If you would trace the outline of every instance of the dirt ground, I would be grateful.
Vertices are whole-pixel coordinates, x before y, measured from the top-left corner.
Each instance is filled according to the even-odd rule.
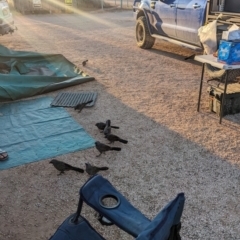
[[[77,122],[83,126],[87,132],[97,140],[108,143],[95,126],[96,122],[111,119],[113,124],[121,128],[112,132],[129,141],[126,145],[115,142],[115,146],[123,147],[121,152],[109,152],[98,158],[95,148],[59,156],[58,159],[83,168],[86,161],[99,166],[108,165],[109,170],[102,173],[131,203],[151,219],[179,192],[184,192],[186,197],[185,207],[183,212],[181,233],[182,239],[227,240],[240,239],[240,118],[240,114],[226,116],[220,126],[218,116],[209,110],[208,102],[207,85],[203,85],[203,94],[200,114],[197,110],[197,104],[201,69],[201,65],[191,60],[186,62],[183,57],[191,55],[192,51],[158,40],[150,51],[136,47],[134,21],[130,10],[105,12],[79,12],[79,14],[52,14],[24,15],[13,13],[18,30],[13,35],[1,36],[0,43],[9,48],[17,50],[62,54],[97,80],[61,90],[74,92],[83,91],[94,91],[99,94],[94,108],[84,109],[82,114],[78,114],[72,109],[67,109]],[[76,211],[79,189],[89,177],[86,173],[68,172],[60,176],[49,162],[50,158],[38,162],[0,171],[0,187],[1,191],[0,206],[0,239],[23,240],[32,240],[49,239],[65,218]],[[100,225],[95,218],[93,210],[84,204],[82,215],[108,240],[133,239],[132,237],[114,226],[106,227]],[[54,97],[60,91],[56,91],[44,95]],[[81,64],[84,59],[89,60],[86,66],[82,68]]]

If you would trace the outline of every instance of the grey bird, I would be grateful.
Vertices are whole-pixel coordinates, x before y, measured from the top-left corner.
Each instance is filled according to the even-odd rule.
[[[108,120],[106,121],[106,125],[103,131],[104,135],[107,135],[111,133],[111,122],[112,121]]]
[[[99,122],[94,125],[98,127],[97,128],[100,130],[104,130],[105,126],[106,128],[106,123],[102,122]],[[111,128],[118,129],[120,128],[117,126],[111,126]]]
[[[91,103],[93,100],[90,100],[84,103],[81,103],[77,104],[74,108],[74,110],[80,110],[78,112],[80,113],[81,112],[83,108],[85,108],[87,104]]]
[[[63,162],[56,159],[53,159],[48,163],[53,164],[54,167],[59,171],[61,172],[57,175],[63,174],[65,170],[66,171],[72,170],[82,173],[85,171],[83,169],[75,167]]]
[[[117,147],[111,147],[102,143],[101,144],[98,140],[97,142],[96,140],[95,145],[97,149],[100,153],[100,154],[96,156],[98,157],[103,153],[105,153],[107,151],[113,151],[111,150],[117,151],[121,151],[121,148]]]
[[[83,64],[81,65],[86,66],[86,63],[89,61],[87,60],[86,60],[81,63]]]
[[[89,163],[85,163],[86,167],[86,172],[90,175],[94,175],[98,172],[100,171],[104,171],[110,169],[107,167],[99,167],[92,165]]]
[[[110,142],[111,143],[115,143],[113,142],[118,141],[122,143],[126,144],[129,142],[126,140],[122,139],[119,137],[113,134],[107,134],[109,135],[105,135],[105,139],[106,137]]]

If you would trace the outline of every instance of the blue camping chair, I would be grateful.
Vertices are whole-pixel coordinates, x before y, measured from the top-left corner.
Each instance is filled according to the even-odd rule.
[[[107,240],[101,236],[89,223],[86,219],[81,216],[78,216],[78,218],[76,218],[76,214],[72,214],[61,224],[55,233],[49,240]]]
[[[99,221],[104,225],[109,225],[114,224],[131,235],[137,240],[181,240],[180,233],[181,224],[180,220],[183,210],[185,200],[184,193],[180,193],[162,209],[152,221],[144,216],[140,211],[133,206],[131,204],[120,192],[116,190],[108,180],[99,175],[94,175],[80,188],[80,197],[77,212],[66,220],[63,223],[52,237],[51,240],[94,240],[105,239],[95,231],[87,221],[80,214],[84,202],[94,209],[99,213]],[[115,204],[108,206],[104,203],[106,199],[111,199],[115,201]],[[65,235],[61,239],[60,237],[63,231]],[[93,235],[87,235],[89,231]]]

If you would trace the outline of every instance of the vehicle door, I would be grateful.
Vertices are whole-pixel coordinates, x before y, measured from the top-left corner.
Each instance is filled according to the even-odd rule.
[[[154,17],[154,21],[155,23],[153,24],[158,34],[166,36],[175,37],[176,37],[175,26],[176,28],[176,16],[177,4],[178,0],[160,0],[158,1],[153,1],[151,2],[152,12]]]
[[[205,11],[207,3],[207,0],[178,0],[176,19],[177,23],[176,24],[176,35],[178,39],[200,46],[201,46],[200,41],[198,35],[198,29],[204,24],[205,18]]]

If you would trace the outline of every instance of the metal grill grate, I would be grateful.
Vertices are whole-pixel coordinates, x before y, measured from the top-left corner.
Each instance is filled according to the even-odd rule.
[[[97,97],[97,93],[91,92],[72,93],[65,92],[60,92],[52,102],[51,105],[52,106],[58,107],[56,106],[63,107],[74,107],[78,104],[80,103],[84,103],[90,100],[92,100],[94,101],[86,105],[86,107],[92,107],[95,103]]]

